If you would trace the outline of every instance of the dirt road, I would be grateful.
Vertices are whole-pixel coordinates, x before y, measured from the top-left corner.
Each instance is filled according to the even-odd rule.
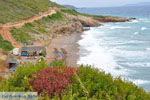
[[[46,12],[42,12],[35,16],[31,17],[27,19],[22,20],[17,22],[4,24],[2,25],[0,25],[0,34],[2,35],[3,39],[8,41],[11,42],[14,47],[21,47],[22,45],[22,44],[17,42],[12,36],[10,32],[10,29],[13,27],[18,27],[16,28],[21,27],[24,25],[24,24],[34,22],[36,20],[38,20],[49,15],[55,14],[56,13],[56,9],[54,8],[52,9],[50,9]]]

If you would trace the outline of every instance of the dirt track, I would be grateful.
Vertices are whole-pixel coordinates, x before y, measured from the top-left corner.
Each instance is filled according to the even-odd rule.
[[[17,42],[12,36],[10,32],[10,29],[13,27],[22,27],[24,24],[34,22],[32,21],[38,20],[49,15],[55,14],[56,13],[56,9],[54,8],[52,9],[50,9],[46,12],[39,13],[38,15],[31,17],[27,19],[22,20],[17,22],[12,23],[8,23],[0,26],[0,33],[2,36],[4,40],[9,40],[7,41],[11,42],[14,47],[19,47],[23,45],[19,43],[17,43]]]

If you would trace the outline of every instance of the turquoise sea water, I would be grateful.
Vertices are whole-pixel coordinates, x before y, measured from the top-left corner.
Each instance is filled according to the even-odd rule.
[[[150,11],[150,7],[146,7],[142,6],[144,7],[131,7],[109,8],[94,8],[78,9],[78,11],[86,13],[95,14],[109,15],[127,17],[135,17],[138,19],[131,22],[108,23],[104,23],[103,26],[98,27],[94,27],[90,30],[83,33],[82,38],[79,42],[80,46],[80,53],[81,55],[79,60],[78,61],[79,64],[89,64],[100,69],[112,74],[115,78],[115,76],[120,76],[124,79],[128,81],[132,81],[133,82],[139,86],[144,88],[145,90],[150,91]]]

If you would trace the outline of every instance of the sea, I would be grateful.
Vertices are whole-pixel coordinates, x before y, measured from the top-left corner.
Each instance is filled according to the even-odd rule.
[[[84,13],[99,15],[114,16],[126,17],[128,18],[133,17],[137,19],[129,22],[105,23],[103,23],[103,26],[95,27],[91,27],[90,30],[83,32],[82,37],[81,35],[82,39],[77,43],[80,45],[80,56],[78,60],[78,64],[89,65],[111,74],[114,77],[120,77],[126,81],[130,81],[139,86],[150,92],[150,6],[137,6],[139,7],[133,6],[126,6],[122,7],[114,7],[92,8],[85,8],[77,9],[77,11]]]

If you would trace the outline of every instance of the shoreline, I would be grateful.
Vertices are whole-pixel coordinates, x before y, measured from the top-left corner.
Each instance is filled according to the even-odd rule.
[[[76,33],[78,32],[67,35],[63,35],[53,39],[52,40],[50,44],[47,48],[47,58],[48,60],[46,61],[51,62],[52,60],[52,56],[50,55],[53,55],[53,48],[58,48],[56,49],[60,50],[60,48],[64,48],[67,52],[68,54],[67,61],[66,61],[68,66],[74,67],[75,65],[75,67],[78,66],[77,63],[77,61],[79,57],[79,44],[77,43],[81,38],[82,32]]]
[[[67,59],[66,63],[67,61],[67,65],[72,67],[73,66],[78,67],[76,66],[80,66],[77,63],[78,60],[80,56],[79,54],[80,52],[80,47],[78,43],[77,42],[82,39],[82,35],[84,31],[85,32],[84,30],[79,30],[79,31],[75,29],[74,28],[75,27],[70,27],[75,30],[72,31],[71,33],[71,31],[67,32],[64,33],[66,34],[61,34],[57,36],[52,39],[50,44],[46,46],[47,48],[47,53],[46,60],[47,58],[47,63],[50,63],[52,61],[53,49],[56,48],[59,50],[61,49],[59,48],[64,48],[67,52],[68,54]],[[99,25],[95,24],[91,24],[91,23],[89,24],[85,23],[91,27],[96,27],[104,25],[100,23],[106,23],[103,21],[98,20],[100,19],[94,19],[98,21],[96,22],[99,22]],[[110,20],[106,22],[108,23],[109,22],[125,22],[130,20],[128,19],[129,20],[125,19],[120,19],[122,20],[118,19],[119,20],[115,19],[114,21]],[[83,24],[81,29],[83,29],[84,25]]]
[[[79,21],[70,27],[67,27],[67,30],[63,32],[63,34],[58,34],[58,36],[54,37],[51,41],[51,42],[47,47],[47,53],[46,60],[47,58],[47,63],[50,63],[53,59],[53,49],[56,48],[59,50],[61,49],[59,48],[64,48],[67,52],[68,53],[66,63],[67,61],[67,65],[72,67],[73,66],[78,67],[76,66],[80,66],[77,63],[77,62],[80,56],[79,54],[80,52],[79,44],[77,42],[83,38],[81,37],[83,32],[84,32],[84,27],[97,27],[103,25],[100,23],[109,22],[124,22],[132,20],[130,17],[130,19],[128,18],[122,18],[120,17],[114,18],[110,16],[106,18],[90,17],[84,16],[84,17],[80,15],[77,17],[71,15],[67,16],[67,17],[73,20],[75,19]],[[57,30],[61,33],[64,29],[65,28],[61,27],[60,30]],[[79,27],[74,27],[77,26]]]

